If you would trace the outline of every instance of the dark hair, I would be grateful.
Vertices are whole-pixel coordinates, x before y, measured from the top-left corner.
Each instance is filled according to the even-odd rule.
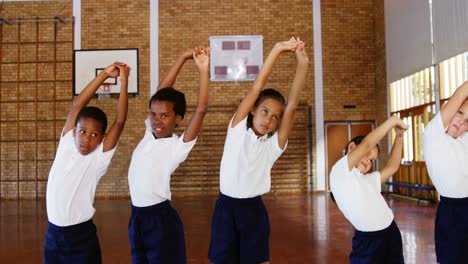
[[[345,148],[345,155],[349,154],[348,153],[348,148],[351,142],[352,143],[356,143],[354,144],[358,145],[362,142],[365,137],[364,135],[360,135],[358,136],[357,136],[350,140],[347,144]],[[378,153],[380,153],[380,147],[378,143],[376,146],[378,149]]]
[[[102,127],[102,133],[106,133],[105,132],[107,128],[107,117],[105,113],[99,108],[92,106],[88,106],[83,108],[82,108],[77,115],[76,119],[75,120],[75,126],[76,126],[81,118],[92,118],[101,123]]]
[[[286,101],[283,95],[279,92],[273,89],[269,88],[266,89],[261,91],[254,104],[254,107],[257,108],[264,100],[268,98],[273,99],[279,102],[284,106],[286,103]],[[253,116],[250,112],[248,115],[247,122],[247,128],[251,128],[253,125]],[[268,132],[268,137],[270,137],[277,131],[273,131],[269,133]]]
[[[186,102],[184,93],[181,92],[171,87],[167,87],[165,88],[159,89],[151,98],[149,102],[149,108],[151,108],[151,105],[153,101],[167,101],[173,103],[174,107],[174,112],[178,115],[180,115],[183,119],[186,111]]]

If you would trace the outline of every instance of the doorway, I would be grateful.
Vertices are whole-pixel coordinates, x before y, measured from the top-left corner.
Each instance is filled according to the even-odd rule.
[[[353,121],[351,122],[325,122],[326,163],[326,190],[329,191],[329,175],[332,168],[335,163],[344,155],[344,151],[347,143],[353,138],[360,135],[366,135],[375,128],[375,122],[371,121]]]

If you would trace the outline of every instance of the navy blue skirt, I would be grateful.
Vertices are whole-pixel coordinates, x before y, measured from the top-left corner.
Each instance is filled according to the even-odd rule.
[[[352,251],[350,255],[350,263],[354,264],[375,263],[383,264],[388,263],[404,263],[403,251],[401,234],[399,229],[394,220],[390,226],[382,230],[371,232],[364,232],[356,230],[355,234],[352,241]]]
[[[132,206],[132,212],[128,228],[128,233],[131,247],[132,263],[159,263],[186,264],[185,240],[182,221],[175,209],[171,206],[170,202],[167,200],[158,204],[146,207],[138,207]]]
[[[468,198],[449,198],[441,196],[437,211],[435,225],[435,242],[437,261],[442,264],[449,263],[466,263],[468,260]]]
[[[251,198],[241,199],[233,198],[220,193],[216,203],[212,219],[211,230],[211,239],[209,251],[209,259],[214,263],[240,263],[251,264],[269,261],[269,242],[270,228],[267,210],[260,196]]]
[[[44,244],[44,263],[50,264],[55,263],[90,263],[94,264],[101,263],[101,251],[96,231],[96,227],[91,219],[85,222],[75,225],[63,227],[57,226],[49,222]]]

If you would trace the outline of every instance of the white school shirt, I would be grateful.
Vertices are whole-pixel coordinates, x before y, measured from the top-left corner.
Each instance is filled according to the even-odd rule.
[[[330,187],[339,208],[344,215],[357,230],[365,232],[378,231],[387,228],[393,222],[394,215],[381,194],[381,176],[378,171],[366,174],[362,174],[357,168],[353,168],[350,172],[348,164],[348,157],[347,155],[342,158],[334,165],[330,174]]]
[[[196,142],[196,138],[189,142],[183,142],[183,135],[179,137],[173,133],[173,137],[156,139],[153,135],[149,119],[145,119],[146,128],[145,135],[136,148],[133,153],[129,169],[128,179],[131,198],[133,206],[144,207],[154,205],[162,202],[166,200],[171,200],[170,181],[171,175],[175,170],[187,157]]]
[[[115,152],[116,147],[106,152],[103,152],[103,143],[99,144],[95,150],[87,155],[81,155],[75,145],[73,131],[71,130],[61,137],[53,164],[49,174],[47,186],[46,201],[48,220],[55,225],[60,226],[68,226],[82,223],[91,219],[96,211],[93,205],[96,187],[100,179],[106,172],[112,158]]]
[[[424,129],[423,138],[423,152],[430,178],[440,195],[451,198],[464,198],[468,197],[468,134],[466,133],[456,139],[447,134],[443,124],[441,116],[439,112],[429,123]]]
[[[270,171],[275,161],[279,158],[286,148],[287,143],[283,149],[279,148],[277,132],[268,139],[266,134],[265,136],[258,138],[250,127],[248,130],[246,125],[247,116],[233,128],[231,126],[233,118],[229,123],[220,170],[220,189],[222,194],[235,198],[250,198],[261,195],[270,191],[271,181]]]

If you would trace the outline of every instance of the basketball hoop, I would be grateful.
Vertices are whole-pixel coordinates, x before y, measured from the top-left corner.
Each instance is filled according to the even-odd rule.
[[[99,88],[97,92],[98,94],[98,100],[102,101],[110,98],[110,90],[112,83],[103,83]]]

